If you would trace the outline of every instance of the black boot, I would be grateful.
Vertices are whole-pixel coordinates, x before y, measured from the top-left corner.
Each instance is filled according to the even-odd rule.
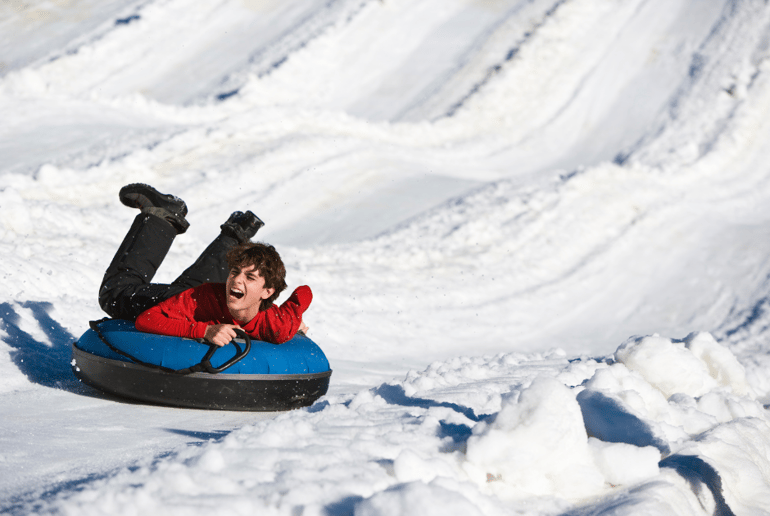
[[[182,199],[173,195],[160,193],[150,185],[136,183],[124,186],[120,191],[119,196],[122,203],[126,206],[139,209],[144,213],[154,215],[169,222],[179,234],[185,233],[190,224],[185,218],[188,211],[186,204]]]
[[[248,242],[265,223],[250,211],[243,212],[237,211],[232,213],[226,222],[220,226],[223,234],[233,237],[240,243]]]

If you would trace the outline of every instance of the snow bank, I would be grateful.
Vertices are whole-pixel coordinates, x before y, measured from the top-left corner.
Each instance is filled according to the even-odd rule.
[[[617,348],[617,357],[635,357],[627,362],[610,358],[567,361],[560,353],[527,355],[511,354],[440,362],[421,372],[410,372],[408,378],[349,395],[329,396],[311,407],[234,431],[224,438],[133,471],[125,471],[49,505],[42,513],[86,514],[197,513],[215,509],[229,513],[299,514],[350,513],[367,516],[405,514],[546,514],[570,510],[593,514],[611,502],[615,514],[638,514],[639,505],[657,507],[660,515],[709,514],[718,506],[737,514],[765,514],[770,496],[770,418],[750,393],[735,393],[742,387],[741,370],[733,356],[709,335],[701,332],[680,342],[658,336],[634,339]],[[652,350],[676,353],[676,362],[662,360]],[[680,375],[693,376],[701,381],[678,383]],[[711,389],[703,390],[706,377],[713,381]],[[724,383],[726,369],[734,380]],[[662,389],[673,390],[666,398]]]

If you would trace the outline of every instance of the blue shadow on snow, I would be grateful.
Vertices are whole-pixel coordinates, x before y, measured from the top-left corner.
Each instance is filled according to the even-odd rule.
[[[7,335],[2,340],[14,349],[11,353],[11,359],[23,374],[32,382],[40,385],[71,390],[68,386],[75,386],[79,385],[71,370],[70,364],[71,356],[71,343],[76,339],[49,315],[53,306],[50,302],[28,301],[16,305],[29,310],[52,345],[37,340],[20,328],[21,318],[13,304],[0,302],[0,324]]]
[[[384,384],[373,390],[373,392],[381,397],[388,403],[396,405],[418,407],[422,408],[441,407],[449,408],[457,412],[462,414],[467,418],[475,422],[481,421],[489,417],[489,415],[483,415],[477,416],[471,408],[448,402],[438,402],[434,400],[410,397],[405,394],[404,388],[400,386]]]
[[[221,430],[208,432],[188,430],[168,428],[164,431],[175,434],[188,437],[202,441],[208,441],[212,440],[216,441],[228,435],[230,431]]]
[[[364,500],[363,496],[353,495],[329,504],[324,509],[326,516],[353,516],[357,504]]]
[[[696,456],[674,454],[666,458],[659,462],[659,466],[673,469],[681,476],[688,481],[693,492],[699,497],[703,484],[709,489],[712,495],[716,506],[714,512],[714,516],[736,516],[726,503],[723,493],[721,478],[719,474],[714,467],[707,463],[702,459]]]
[[[670,447],[665,441],[655,435],[649,425],[636,416],[627,411],[621,403],[597,391],[583,390],[577,396],[577,400],[580,406],[586,430],[589,436],[595,437],[606,442],[626,443],[641,447],[648,446],[653,446],[657,448],[665,455],[670,453]]]

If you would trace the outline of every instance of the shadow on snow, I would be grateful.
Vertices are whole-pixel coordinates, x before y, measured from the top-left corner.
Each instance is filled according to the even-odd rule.
[[[0,326],[8,336],[3,336],[3,341],[14,349],[10,353],[11,359],[23,374],[32,382],[40,385],[68,390],[80,390],[79,383],[72,373],[70,368],[71,352],[71,344],[76,338],[49,315],[53,306],[50,302],[27,301],[20,303],[0,303]],[[28,309],[51,344],[37,340],[21,328],[22,319],[17,308]]]

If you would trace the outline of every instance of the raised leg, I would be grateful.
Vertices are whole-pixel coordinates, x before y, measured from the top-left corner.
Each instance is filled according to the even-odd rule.
[[[150,283],[167,253],[178,231],[168,221],[153,215],[140,213],[136,218],[106,271],[99,293],[99,302],[102,309],[114,318],[133,320],[145,310],[170,297],[171,285]]]
[[[194,287],[204,283],[225,283],[229,272],[226,260],[226,255],[229,250],[240,243],[249,241],[265,223],[250,211],[243,212],[237,211],[232,213],[226,222],[221,225],[221,232],[193,264],[178,277],[173,283],[173,287],[183,287],[182,290]]]
[[[239,243],[235,238],[226,235],[222,233],[216,237],[191,266],[182,273],[171,285],[176,288],[181,288],[180,292],[204,283],[224,283],[227,279],[229,271],[226,261],[226,254],[233,247]]]

